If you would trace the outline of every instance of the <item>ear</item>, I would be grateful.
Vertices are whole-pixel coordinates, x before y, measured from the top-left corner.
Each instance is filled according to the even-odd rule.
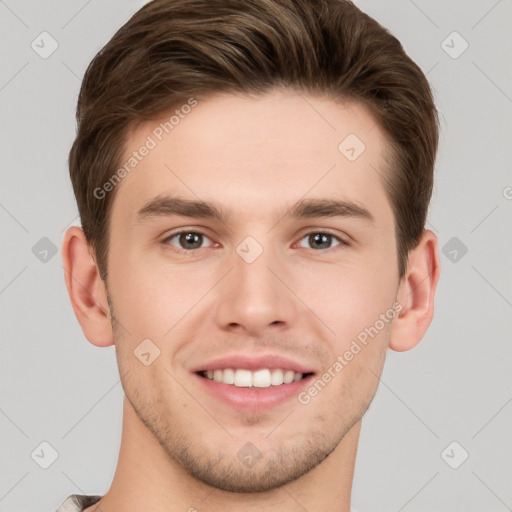
[[[438,249],[438,241],[436,235],[431,230],[424,230],[418,246],[409,252],[407,271],[400,283],[397,299],[402,308],[397,316],[393,319],[390,336],[389,348],[396,351],[404,351],[412,349],[422,340],[432,320],[434,312],[434,297],[440,274],[440,265]]]
[[[80,227],[72,226],[65,233],[62,246],[62,254],[65,282],[74,312],[87,339],[94,345],[104,347],[114,344],[114,338],[110,318],[110,310],[108,305],[106,288],[100,276],[98,268],[90,252],[89,246],[83,231]]]

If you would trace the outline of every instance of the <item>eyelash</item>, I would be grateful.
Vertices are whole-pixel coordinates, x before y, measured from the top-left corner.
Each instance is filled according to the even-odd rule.
[[[183,230],[172,234],[163,240],[162,243],[168,247],[174,252],[183,254],[190,253],[206,248],[202,247],[194,249],[181,249],[171,245],[169,241],[183,234],[189,234],[200,235],[208,239],[210,238],[205,234],[199,231],[189,230]],[[312,231],[307,233],[298,240],[301,241],[309,236],[318,234],[330,236],[334,239],[339,242],[339,245],[333,247],[329,247],[325,249],[319,249],[309,248],[314,251],[322,252],[330,250],[340,249],[345,246],[349,246],[350,245],[338,236],[333,234],[328,231],[322,230],[317,231]]]

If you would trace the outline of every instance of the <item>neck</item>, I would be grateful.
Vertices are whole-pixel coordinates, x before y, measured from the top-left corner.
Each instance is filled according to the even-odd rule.
[[[211,487],[191,476],[164,449],[141,421],[125,396],[123,410],[123,429],[118,464],[111,487],[101,500],[86,511],[114,512],[120,510],[127,512],[142,510],[149,512],[175,512],[207,510],[211,512],[233,512],[242,508],[247,512],[261,512],[262,508],[267,512],[279,512],[301,510],[330,510],[334,512],[350,512],[350,499],[361,421],[357,422],[347,433],[331,454],[312,470],[301,477],[278,488],[259,493],[234,493]]]

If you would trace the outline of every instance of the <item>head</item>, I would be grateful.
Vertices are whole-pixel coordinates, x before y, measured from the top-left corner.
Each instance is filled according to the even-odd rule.
[[[63,248],[68,287],[76,314],[88,339],[99,347],[115,343],[124,390],[132,408],[170,456],[200,480],[224,489],[244,492],[269,489],[302,476],[324,460],[362,417],[375,393],[387,349],[408,350],[421,340],[433,316],[432,298],[439,274],[436,237],[425,229],[438,139],[438,119],[428,81],[394,36],[350,2],[339,0],[217,0],[154,0],[137,12],[93,59],[84,77],[77,108],[78,131],[68,159],[83,230],[70,229]],[[314,375],[298,397],[267,410],[238,410],[203,393],[197,370],[214,358],[241,353],[284,355],[307,367]],[[262,459],[254,467],[233,464],[246,442],[256,447]],[[147,367],[135,356],[143,339],[145,350],[159,356]],[[267,435],[293,408],[303,421],[290,421]]]

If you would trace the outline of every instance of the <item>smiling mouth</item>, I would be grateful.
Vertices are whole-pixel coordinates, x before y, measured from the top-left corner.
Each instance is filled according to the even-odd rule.
[[[226,369],[206,370],[196,372],[199,376],[216,382],[244,388],[266,388],[284,386],[301,380],[313,375],[313,372],[303,373],[294,372],[293,370],[263,368],[255,371],[243,369],[224,368]]]

